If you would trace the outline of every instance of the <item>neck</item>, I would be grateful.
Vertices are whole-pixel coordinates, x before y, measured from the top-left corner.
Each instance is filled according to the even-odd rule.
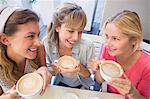
[[[64,46],[60,45],[59,44],[58,51],[60,56],[62,56],[67,55],[72,56],[72,48],[68,48]]]
[[[125,70],[129,68],[136,63],[139,58],[141,54],[141,51],[135,51],[135,52],[131,54],[127,53],[125,54],[127,55],[118,56],[116,57],[117,61],[123,68]]]

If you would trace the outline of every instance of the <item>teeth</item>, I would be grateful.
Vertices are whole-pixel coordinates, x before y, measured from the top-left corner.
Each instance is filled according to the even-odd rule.
[[[34,48],[29,49],[32,51],[36,51],[38,49]]]
[[[76,42],[72,42],[70,41],[71,44],[74,44]]]

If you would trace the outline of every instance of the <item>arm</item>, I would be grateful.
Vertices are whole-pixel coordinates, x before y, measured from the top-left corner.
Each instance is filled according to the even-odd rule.
[[[104,82],[104,80],[101,76],[100,74],[100,70],[99,66],[100,62],[97,58],[93,58],[95,59],[92,59],[90,65],[91,63],[91,67],[90,67],[93,72],[95,72],[95,78],[98,83],[100,83]]]
[[[121,94],[126,96],[130,99],[147,99],[145,97],[141,95],[137,89],[136,89],[134,85],[133,86],[130,80],[129,80],[125,74],[124,73],[124,78],[114,78],[112,81],[108,82],[110,85],[117,89],[120,93]]]
[[[90,75],[90,73],[88,69],[86,68],[84,67],[86,66],[84,66],[80,64],[79,64],[81,68],[80,69],[78,72],[78,74],[82,76],[83,77],[89,77]]]
[[[93,43],[89,42],[88,44],[83,46],[83,47],[80,48],[81,52],[79,53],[85,53],[85,55],[83,54],[80,55],[80,58],[81,64],[79,64],[81,68],[80,69],[78,73],[80,75],[83,77],[90,77],[91,73],[89,67],[90,69],[90,61],[93,60],[91,59],[95,57],[95,49]],[[83,50],[84,49],[86,50]]]
[[[98,83],[100,83],[104,82],[104,80],[101,76],[100,74],[100,70],[97,70],[95,73],[95,78]]]

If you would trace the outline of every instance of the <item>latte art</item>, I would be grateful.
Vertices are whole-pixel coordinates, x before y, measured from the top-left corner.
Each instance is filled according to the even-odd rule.
[[[31,73],[27,74],[23,76],[18,80],[17,85],[17,91],[19,94],[21,96],[25,98],[32,98],[34,96],[39,94],[42,89],[43,84],[43,80],[41,76],[39,74],[35,73]]]
[[[58,61],[58,63],[61,67],[66,68],[74,68],[75,66],[75,61],[76,61],[73,57],[69,56],[62,56],[64,57],[60,57]]]
[[[105,63],[107,64],[103,64],[102,69],[103,72],[107,75],[113,77],[119,77],[120,75],[120,71],[118,67],[111,63]]]
[[[123,72],[123,70],[119,64],[113,61],[109,60],[104,60],[106,61],[101,61],[100,68],[100,73],[102,77],[105,81],[109,81],[113,79],[111,78],[118,78],[122,76]]]

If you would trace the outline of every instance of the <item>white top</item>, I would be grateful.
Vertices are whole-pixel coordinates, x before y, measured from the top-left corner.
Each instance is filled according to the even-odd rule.
[[[0,70],[0,87],[2,88],[3,92],[6,92],[11,89],[14,85],[6,80],[4,77],[4,73],[3,75],[1,68]],[[25,67],[24,74],[32,72],[36,70],[35,68],[34,70],[33,66],[32,68],[28,61],[26,61],[26,66]]]
[[[95,53],[94,55],[95,49],[93,43],[90,42],[86,40],[82,40],[80,41],[73,47],[72,51],[72,55],[75,59],[80,61],[80,65],[81,64],[86,67],[89,67],[90,64],[89,63],[90,60],[95,57]],[[58,84],[60,81],[70,86],[74,87],[82,84],[83,85],[88,86],[88,87],[92,85],[95,82],[90,80],[92,78],[84,78],[79,75],[72,77],[67,77],[59,75],[59,76],[55,84]],[[58,59],[60,56],[58,52],[58,50],[56,46],[52,44],[49,44],[47,38],[44,39],[44,44],[46,51],[46,62],[50,67],[50,64],[54,62],[54,60],[58,60]]]

